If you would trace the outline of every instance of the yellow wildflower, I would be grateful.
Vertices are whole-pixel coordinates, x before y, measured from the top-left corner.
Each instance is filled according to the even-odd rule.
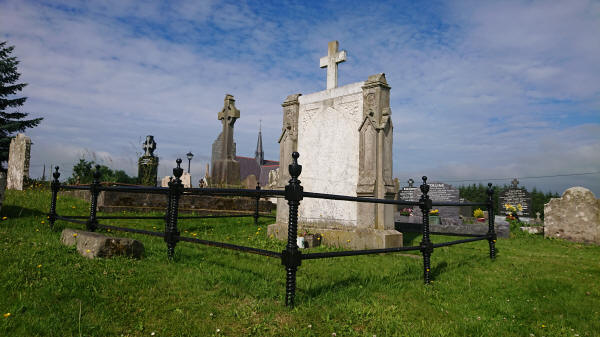
[[[72,209],[75,209],[76,207],[77,206],[72,206]]]
[[[90,249],[86,249],[86,253],[90,253],[91,252]]]
[[[79,234],[75,233],[74,232],[73,237],[77,237],[78,235]]]
[[[7,217],[5,216],[1,218],[3,219],[1,220],[7,220]]]
[[[11,313],[9,312],[4,314],[3,315],[4,318],[9,318],[7,317],[11,316]]]
[[[197,233],[192,233],[192,236],[197,236]]]
[[[36,228],[35,231],[38,232],[39,232],[39,229]]]
[[[255,234],[256,235],[258,235],[259,234],[258,230]]]
[[[41,224],[45,224],[45,220],[44,222],[42,219]]]
[[[352,241],[350,240],[349,238],[347,241],[348,243]]]
[[[43,266],[40,264],[36,266],[38,267],[36,268],[41,268]]]

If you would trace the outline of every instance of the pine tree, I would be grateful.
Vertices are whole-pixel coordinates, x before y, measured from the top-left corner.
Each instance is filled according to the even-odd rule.
[[[38,118],[26,120],[27,114],[18,110],[25,102],[28,97],[23,97],[11,98],[23,89],[28,84],[24,83],[15,83],[20,79],[20,74],[17,70],[17,66],[19,62],[16,58],[10,56],[15,46],[6,47],[6,42],[0,42],[0,170],[5,170],[2,164],[8,160],[10,142],[14,133],[24,131],[25,129],[37,126],[43,118]],[[13,110],[11,113],[7,109]]]

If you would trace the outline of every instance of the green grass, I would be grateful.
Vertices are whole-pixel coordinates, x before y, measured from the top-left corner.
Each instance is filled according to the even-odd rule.
[[[152,336],[213,336],[330,336],[335,332],[337,336],[554,336],[599,336],[600,329],[600,247],[580,244],[522,234],[498,241],[498,258],[492,262],[488,257],[487,241],[483,241],[436,249],[432,256],[433,283],[427,287],[422,283],[422,259],[409,254],[376,255],[304,261],[298,272],[297,308],[291,309],[284,306],[285,272],[280,260],[183,242],[177,244],[175,262],[166,259],[166,245],[161,238],[123,233],[117,235],[138,238],[146,247],[145,258],[140,260],[122,258],[89,260],[78,255],[75,249],[60,245],[60,230],[66,227],[79,228],[83,226],[58,221],[55,231],[49,228],[45,214],[49,208],[50,192],[30,190],[25,192],[7,191],[0,222],[0,314],[10,313],[9,317],[0,317],[0,336]],[[266,236],[266,227],[271,220],[261,218],[259,228],[250,219],[220,219],[179,221],[182,234],[280,251],[285,245]],[[89,212],[87,202],[59,196],[58,214],[85,215]],[[164,223],[160,221],[129,220],[104,222],[138,228],[162,230]],[[454,239],[434,236],[434,243]],[[405,243],[412,244],[420,242],[418,235]]]

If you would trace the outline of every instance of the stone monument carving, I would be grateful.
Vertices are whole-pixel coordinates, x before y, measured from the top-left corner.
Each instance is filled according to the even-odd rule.
[[[337,63],[346,60],[346,51],[338,52],[338,41],[331,41],[328,46],[328,56],[321,59],[321,67],[328,66],[327,90],[306,95],[296,94],[288,96],[283,103],[283,126],[280,138],[280,168],[277,188],[282,190],[290,178],[288,170],[292,152],[299,151],[303,170],[300,178],[305,191],[346,195],[393,199],[395,194],[392,173],[392,146],[393,128],[389,103],[389,88],[384,74],[371,75],[366,81],[337,87]],[[326,235],[323,239],[325,244],[358,249],[369,248],[397,247],[402,245],[402,234],[394,229],[394,206],[305,198],[299,208],[299,228]],[[278,199],[277,223],[269,227],[269,232],[282,240],[287,236],[288,207],[285,199]]]
[[[31,139],[20,132],[18,135],[11,140],[9,148],[8,170],[7,175],[7,189],[18,190],[23,190],[25,178],[29,178],[30,148],[31,150]]]
[[[144,143],[143,142],[144,155],[139,158],[138,163],[138,179],[141,185],[152,186],[156,186],[157,182],[157,170],[159,162],[159,158],[153,155],[156,148],[156,143],[152,135],[148,135]]]
[[[234,125],[237,119],[240,118],[240,110],[235,107],[235,99],[231,94],[226,94],[224,101],[224,107],[218,114],[218,118],[222,123],[222,131],[212,145],[212,167],[211,184],[226,185],[231,185],[240,184],[240,167],[239,162],[235,160],[236,152],[236,145],[234,141]]]

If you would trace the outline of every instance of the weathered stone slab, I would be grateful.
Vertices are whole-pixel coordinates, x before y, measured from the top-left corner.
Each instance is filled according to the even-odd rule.
[[[566,190],[563,194],[561,198],[552,198],[549,202],[544,205],[544,236],[565,239],[570,241],[600,244],[600,199],[597,199],[591,191],[583,187],[573,187]]]
[[[141,258],[144,253],[144,246],[140,241],[128,238],[109,237],[99,233],[70,229],[64,229],[61,235],[61,243],[71,246],[76,245],[78,253],[83,256],[91,259],[99,257],[104,258],[109,258],[115,256],[127,256],[135,258]]]
[[[24,178],[29,178],[29,167],[30,157],[31,139],[20,132],[16,137],[11,140],[9,148],[8,170],[7,177],[7,189],[18,190],[23,190],[24,184]]]

